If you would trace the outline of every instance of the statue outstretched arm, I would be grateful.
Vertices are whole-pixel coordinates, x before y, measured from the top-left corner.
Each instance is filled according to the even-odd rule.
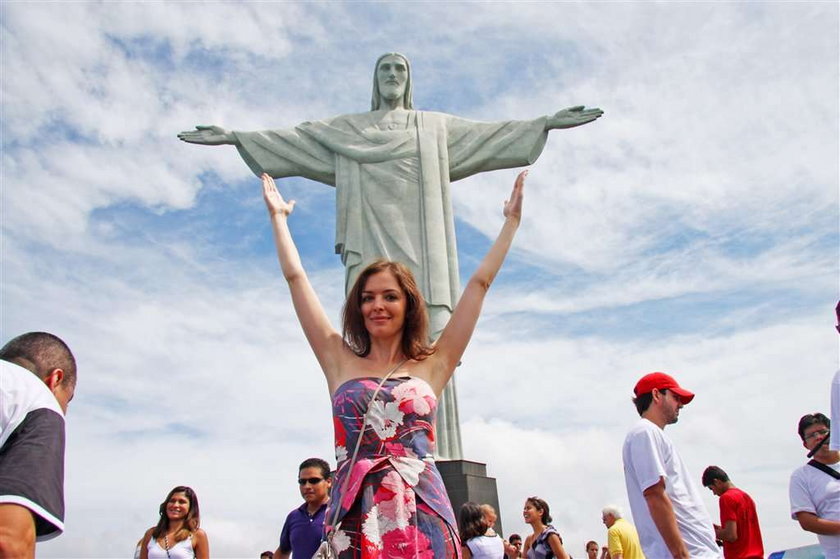
[[[457,364],[460,360],[473,334],[486,294],[505,259],[520,223],[521,218],[524,184],[528,171],[524,170],[517,176],[509,199],[505,203],[503,213],[505,221],[499,234],[467,284],[457,304],[449,321],[435,345],[437,349],[433,357],[437,362],[432,387],[442,389],[452,375]]]
[[[284,200],[277,189],[274,180],[264,172],[261,177],[262,181],[263,196],[270,218],[281,269],[289,287],[295,312],[307,339],[327,379],[331,394],[337,386],[337,365],[345,349],[342,337],[332,326],[326,313],[303,268],[298,250],[291,235],[287,221],[294,208],[295,202]]]
[[[249,132],[233,131],[214,125],[199,125],[193,130],[180,132],[176,135],[181,141],[201,145],[234,145],[242,158],[255,175],[259,177],[265,172],[276,178],[292,176],[300,176],[334,186],[335,182],[335,154],[316,140],[300,132],[298,128]]]
[[[597,108],[593,108],[587,109],[582,105],[567,108],[559,111],[551,116],[547,117],[545,128],[546,130],[570,128],[589,123],[599,118],[603,115],[603,111]]]
[[[179,132],[177,136],[180,140],[190,143],[205,145],[237,145],[237,140],[233,132],[227,130],[221,127],[213,125],[197,125],[196,130]]]

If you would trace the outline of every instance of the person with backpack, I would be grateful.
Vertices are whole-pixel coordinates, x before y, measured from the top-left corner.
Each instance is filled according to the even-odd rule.
[[[803,530],[817,534],[826,559],[840,559],[840,451],[830,449],[827,443],[830,435],[830,419],[822,413],[807,414],[800,419],[798,426],[798,432],[804,446],[814,458],[793,472],[790,479],[789,492],[792,518],[798,521]]]

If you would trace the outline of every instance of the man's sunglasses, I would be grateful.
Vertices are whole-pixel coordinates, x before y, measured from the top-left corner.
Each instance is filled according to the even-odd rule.
[[[312,478],[302,478],[298,479],[299,486],[303,486],[307,484],[307,483],[311,485],[316,485],[321,482],[324,481],[324,478],[314,477],[310,477]]]

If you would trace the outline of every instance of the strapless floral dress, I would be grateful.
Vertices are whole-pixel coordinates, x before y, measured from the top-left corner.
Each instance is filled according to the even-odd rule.
[[[337,389],[332,399],[337,467],[325,521],[325,530],[334,532],[332,543],[339,558],[460,558],[460,547],[454,514],[441,477],[434,463],[436,398],[429,384],[418,378],[391,378],[386,381],[372,404],[365,432],[360,434],[365,412],[380,379],[368,377],[348,380]],[[356,462],[350,471],[350,458],[360,435],[362,439]],[[340,507],[336,526],[330,526],[336,506]]]

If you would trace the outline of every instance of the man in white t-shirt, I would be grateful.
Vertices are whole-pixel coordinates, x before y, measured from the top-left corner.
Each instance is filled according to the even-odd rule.
[[[798,432],[803,442],[803,446],[810,452],[816,450],[811,461],[795,470],[791,475],[789,490],[792,518],[798,521],[803,530],[817,534],[826,559],[840,559],[840,452],[830,449],[825,443],[830,431],[830,420],[822,413],[804,415],[799,421]]]
[[[626,486],[633,516],[645,556],[649,559],[684,558],[718,558],[722,555],[715,541],[712,519],[703,503],[701,495],[675,448],[664,432],[665,425],[677,423],[680,409],[694,398],[693,393],[680,387],[676,380],[664,373],[657,372],[641,377],[634,389],[634,402],[641,419],[629,432],[623,445],[623,458]]]

